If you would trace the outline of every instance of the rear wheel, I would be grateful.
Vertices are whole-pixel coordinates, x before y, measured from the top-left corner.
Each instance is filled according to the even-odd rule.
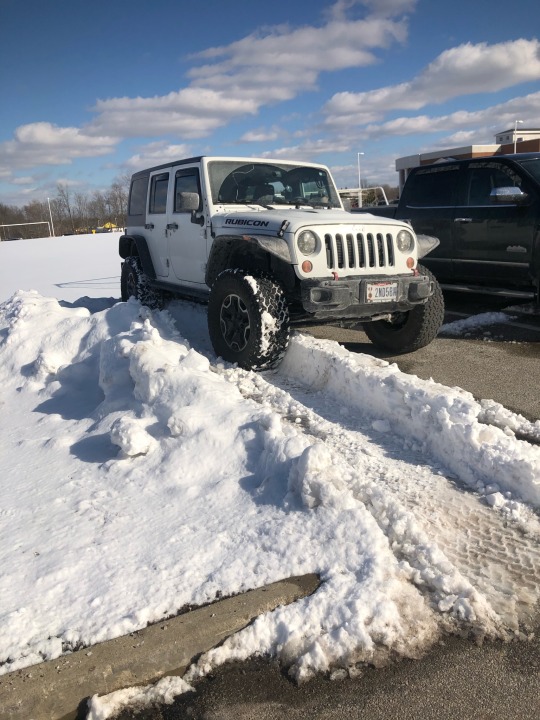
[[[268,369],[277,365],[285,353],[289,337],[289,313],[285,295],[281,287],[273,279],[266,277],[252,277],[239,269],[222,271],[211,288],[208,309],[208,324],[211,341],[217,355],[246,369]]]
[[[444,299],[440,286],[432,273],[420,264],[418,268],[420,274],[428,276],[434,286],[434,291],[425,304],[417,305],[411,311],[395,313],[390,321],[382,320],[365,323],[363,327],[364,331],[372,343],[380,349],[398,354],[412,352],[427,345],[435,338],[444,319]]]
[[[142,304],[146,305],[152,309],[159,309],[163,306],[164,296],[162,292],[150,286],[147,277],[144,272],[139,256],[128,256],[122,265],[121,276],[121,295],[122,301],[126,301],[131,297],[138,299]]]

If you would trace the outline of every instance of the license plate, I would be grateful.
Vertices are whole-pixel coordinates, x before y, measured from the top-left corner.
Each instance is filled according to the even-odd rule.
[[[366,298],[368,303],[384,302],[397,300],[398,284],[397,282],[382,282],[380,283],[367,283],[366,290]]]

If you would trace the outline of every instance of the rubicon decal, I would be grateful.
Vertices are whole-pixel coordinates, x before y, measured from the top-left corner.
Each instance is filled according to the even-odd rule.
[[[240,218],[230,218],[225,220],[225,225],[239,225],[243,226],[264,227],[269,227],[269,221],[259,220]]]

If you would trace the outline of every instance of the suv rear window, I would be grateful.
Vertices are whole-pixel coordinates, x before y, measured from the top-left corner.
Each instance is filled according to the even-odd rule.
[[[145,214],[145,210],[148,184],[148,176],[144,176],[133,180],[130,191],[128,210],[128,216],[139,216]]]

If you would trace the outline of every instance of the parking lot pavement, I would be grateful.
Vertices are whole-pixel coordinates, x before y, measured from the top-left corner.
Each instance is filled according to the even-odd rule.
[[[359,677],[334,680],[320,676],[300,686],[291,683],[275,663],[261,658],[240,664],[225,665],[196,685],[196,692],[180,696],[171,704],[139,711],[125,709],[116,720],[420,720],[537,720],[540,712],[538,689],[540,678],[540,641],[538,635],[529,642],[489,643],[479,646],[466,639],[449,637],[421,660],[404,660],[383,668],[367,667]]]

